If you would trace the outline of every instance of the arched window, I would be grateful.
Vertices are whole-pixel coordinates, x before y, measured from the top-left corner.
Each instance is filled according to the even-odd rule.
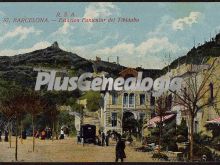
[[[111,123],[112,121],[112,127],[116,127],[117,125],[117,112],[112,112],[111,121],[112,119]]]
[[[129,107],[134,107],[135,100],[134,97],[134,93],[131,93],[129,96]]]
[[[126,93],[124,93],[123,100],[123,104],[124,106],[128,106],[128,94]]]
[[[112,105],[114,105],[118,104],[118,95],[115,93],[113,93],[112,96]]]

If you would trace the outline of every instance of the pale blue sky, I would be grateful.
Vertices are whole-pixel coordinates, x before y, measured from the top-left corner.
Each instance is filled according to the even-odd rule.
[[[195,38],[196,45],[210,39],[210,33],[212,37],[220,30],[220,11],[220,3],[133,3],[69,3],[0,3],[0,55],[12,55],[26,52],[46,47],[55,41],[59,43],[61,48],[75,53],[88,59],[94,59],[96,55],[107,61],[109,56],[110,61],[116,61],[116,57],[119,56],[121,64],[128,66],[141,66],[145,68],[160,68],[168,63],[168,53],[174,59],[185,54],[192,48]],[[131,18],[135,17],[139,19],[139,23],[62,23],[50,21],[56,18],[57,11],[62,12],[74,12],[77,17],[81,18],[85,17],[98,18],[110,18],[127,17]],[[30,18],[35,17],[48,17],[49,23],[7,23],[9,24],[2,23],[3,18],[8,18],[13,19],[14,17],[21,18],[26,17]]]

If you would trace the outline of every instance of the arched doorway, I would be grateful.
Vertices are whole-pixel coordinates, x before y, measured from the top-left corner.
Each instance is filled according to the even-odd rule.
[[[137,131],[137,124],[138,124],[134,114],[131,112],[127,112],[129,111],[123,113],[122,125],[123,131],[124,132],[136,133]]]

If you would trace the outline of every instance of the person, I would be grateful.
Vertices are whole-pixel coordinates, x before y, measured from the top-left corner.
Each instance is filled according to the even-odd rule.
[[[4,141],[7,142],[8,142],[8,134],[9,134],[7,129],[5,129],[5,137]]]
[[[41,140],[45,140],[46,136],[46,131],[44,129],[41,133]]]
[[[204,155],[202,155],[202,161],[207,161],[207,157],[204,153]]]
[[[60,139],[64,139],[64,132],[62,128],[60,134]]]
[[[96,136],[96,144],[100,146],[101,146],[101,143],[100,136]]]
[[[48,128],[47,133],[47,139],[51,139],[52,133],[51,128]]]
[[[110,136],[109,138],[110,134],[108,132],[105,138],[106,144],[106,146],[109,146],[109,140]]]
[[[66,130],[66,134],[69,138],[69,128],[67,126]]]
[[[22,133],[22,139],[26,139],[27,137],[26,130],[23,130]]]
[[[118,162],[118,158],[119,160],[120,158],[122,163],[125,157],[126,159],[125,150],[124,152],[125,147],[125,143],[124,140],[121,139],[121,135],[118,135],[118,140],[116,146],[116,160],[114,161]]]
[[[80,131],[77,131],[77,144],[80,143]]]
[[[106,145],[105,144],[105,133],[103,131],[101,135],[102,139],[102,146]]]
[[[39,138],[40,134],[39,128],[36,132],[35,130],[35,138]]]

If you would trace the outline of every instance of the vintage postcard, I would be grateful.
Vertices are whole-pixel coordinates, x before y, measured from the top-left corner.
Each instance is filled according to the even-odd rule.
[[[155,162],[159,163],[170,162],[220,162],[220,21],[220,2],[211,3],[187,2],[131,2],[24,2],[16,3],[6,2],[0,4],[0,162],[94,162]]]

